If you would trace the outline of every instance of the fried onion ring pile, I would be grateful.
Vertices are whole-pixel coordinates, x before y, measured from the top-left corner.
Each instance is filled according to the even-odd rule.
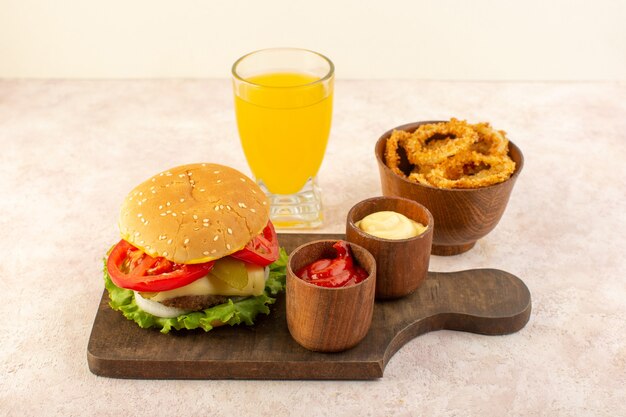
[[[498,131],[492,128],[489,123],[470,124],[453,118],[448,122],[435,123],[421,125],[413,133],[395,130],[386,142],[385,155],[385,163],[394,173],[414,182],[438,188],[451,189],[479,188],[499,183],[508,179],[515,170],[516,164],[508,155],[508,140],[504,131]]]

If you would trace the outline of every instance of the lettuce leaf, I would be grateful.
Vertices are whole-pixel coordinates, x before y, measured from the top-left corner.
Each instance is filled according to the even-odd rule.
[[[171,330],[190,329],[200,328],[206,331],[211,330],[216,321],[233,325],[244,323],[251,326],[258,313],[269,314],[270,310],[268,306],[275,302],[275,296],[285,289],[286,281],[286,267],[288,256],[284,249],[280,248],[279,257],[271,266],[264,293],[258,296],[249,297],[235,301],[230,299],[225,303],[200,311],[192,312],[173,318],[163,318],[152,315],[140,309],[135,302],[133,291],[117,287],[112,281],[107,271],[105,258],[104,275],[105,287],[109,294],[110,301],[109,305],[114,310],[119,311],[128,319],[133,321],[143,328],[158,328],[163,333],[167,333]]]

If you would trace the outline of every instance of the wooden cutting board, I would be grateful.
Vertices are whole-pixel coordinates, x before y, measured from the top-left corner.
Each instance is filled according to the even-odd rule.
[[[400,300],[376,302],[372,325],[366,338],[353,349],[339,353],[315,353],[301,347],[290,337],[285,316],[285,298],[283,293],[271,307],[270,316],[259,315],[255,326],[226,326],[207,332],[200,330],[171,332],[165,335],[154,329],[142,329],[108,306],[108,293],[104,291],[94,322],[87,352],[89,369],[96,375],[119,378],[164,379],[373,379],[382,377],[385,367],[389,360],[405,343],[426,332],[443,329],[456,330],[491,335],[502,335],[518,331],[528,322],[531,310],[531,298],[529,290],[521,280],[510,273],[493,269],[480,269],[448,273],[430,272],[426,281],[416,292]],[[278,239],[288,252],[303,243],[314,240],[343,238],[343,235],[313,234],[281,234]]]

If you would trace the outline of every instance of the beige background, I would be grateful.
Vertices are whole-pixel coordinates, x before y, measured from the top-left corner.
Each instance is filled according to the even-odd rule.
[[[0,0],[0,77],[71,78],[97,78],[228,77],[232,61],[247,51],[272,46],[298,46],[317,50],[330,56],[337,64],[339,78],[388,78],[488,80],[625,80],[626,74],[626,2],[619,0],[582,0],[472,1],[450,0],[440,1],[320,0],[314,3],[285,0],[245,1],[191,0],[186,1],[144,0],[81,1]]]

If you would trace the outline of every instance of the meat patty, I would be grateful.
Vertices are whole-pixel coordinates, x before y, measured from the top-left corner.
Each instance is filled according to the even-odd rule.
[[[169,307],[173,307],[185,310],[196,311],[202,310],[220,304],[224,303],[231,297],[220,295],[197,295],[195,296],[181,296],[161,301],[161,304]]]

